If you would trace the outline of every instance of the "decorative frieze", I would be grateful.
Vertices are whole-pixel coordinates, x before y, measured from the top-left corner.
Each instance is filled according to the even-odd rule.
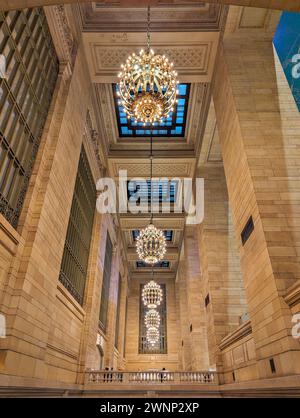
[[[62,63],[66,62],[70,64],[73,69],[77,50],[77,44],[76,40],[73,35],[68,19],[66,12],[66,6],[62,5],[55,5],[57,6],[45,7],[45,12],[53,40],[57,53],[59,59]]]

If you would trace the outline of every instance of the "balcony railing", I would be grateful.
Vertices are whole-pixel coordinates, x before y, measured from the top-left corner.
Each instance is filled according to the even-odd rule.
[[[86,372],[86,384],[105,385],[116,384],[120,385],[133,384],[182,384],[209,385],[218,384],[217,373],[215,372],[170,372],[158,371],[136,372],[126,372],[104,371],[96,371],[92,370]]]

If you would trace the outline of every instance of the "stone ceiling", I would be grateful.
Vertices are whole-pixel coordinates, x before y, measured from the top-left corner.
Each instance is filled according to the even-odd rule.
[[[159,1],[156,7],[152,8],[151,13],[151,29],[154,31],[163,32],[174,31],[178,32],[183,31],[217,31],[223,26],[226,16],[226,12],[224,6],[213,4],[209,4],[195,0],[183,0],[175,2],[169,1]],[[144,31],[147,24],[147,13],[146,8],[139,7],[119,8],[119,1],[111,1],[100,1],[91,3],[81,4],[79,11],[82,30],[86,32],[110,32],[113,30],[115,32],[135,32]]]
[[[173,61],[178,72],[180,82],[192,83],[188,110],[186,136],[181,138],[155,138],[153,168],[155,177],[179,178],[188,177],[193,178],[198,167],[222,164],[221,152],[214,110],[210,95],[210,89],[219,42],[223,35],[228,8],[224,6],[196,1],[159,1],[158,6],[151,9],[151,45],[156,52],[163,52]],[[118,178],[119,169],[127,170],[129,177],[149,177],[150,171],[149,149],[150,145],[149,138],[119,138],[112,89],[112,84],[118,81],[117,76],[120,66],[131,52],[138,52],[146,43],[146,10],[142,8],[118,8],[119,2],[111,0],[74,6],[77,18],[82,30],[82,38],[85,48],[89,70],[93,84],[94,99],[98,113],[98,124],[101,128],[99,135],[101,147],[106,158],[107,172],[112,178]],[[160,274],[175,278],[185,225],[184,214],[155,215],[154,223],[163,230],[173,230],[173,240],[168,245],[168,251],[166,259],[169,263],[168,269],[160,269]],[[146,226],[149,222],[149,216],[141,215],[120,215],[120,223],[125,244],[127,248],[127,258],[132,277],[149,274],[148,269],[136,267],[137,257],[132,232]],[[238,33],[239,31],[264,30],[272,21],[271,13],[262,9],[246,9],[236,7],[226,30]]]
[[[160,1],[157,7],[151,8],[151,44],[155,52],[165,54],[173,61],[181,82],[192,83],[191,88],[187,121],[186,136],[181,138],[154,138],[154,148],[153,172],[155,177],[180,178],[193,177],[196,169],[210,103],[210,87],[218,45],[224,26],[228,7],[192,0],[174,1]],[[133,52],[137,52],[146,45],[147,12],[145,8],[119,8],[119,1],[102,1],[74,6],[82,34],[89,70],[94,87],[94,95],[101,130],[99,134],[102,146],[107,157],[107,171],[111,177],[118,178],[119,169],[127,170],[129,177],[149,177],[150,171],[149,149],[150,145],[149,139],[133,138],[119,138],[111,84],[118,81],[117,75],[121,64]],[[168,244],[168,251],[166,261],[170,262],[168,268],[160,269],[163,275],[175,277],[185,223],[184,214],[155,215],[154,223],[164,230],[173,230],[173,239]],[[149,222],[149,216],[141,215],[121,215],[120,220],[124,241],[127,247],[127,258],[132,275],[147,274],[147,268],[138,268],[136,264],[138,259],[136,254],[132,231],[146,226]]]

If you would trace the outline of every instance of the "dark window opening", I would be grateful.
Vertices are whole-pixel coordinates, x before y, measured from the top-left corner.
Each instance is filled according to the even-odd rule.
[[[254,225],[252,215],[247,222],[241,234],[241,236],[242,244],[245,245],[251,235],[254,230]]]
[[[82,306],[84,295],[92,233],[94,216],[96,204],[96,189],[85,151],[82,147],[80,156],[78,169],[72,203],[70,215],[60,273],[59,280],[76,300]]]
[[[272,359],[274,358],[270,359],[270,365],[272,373],[275,374],[276,372],[276,368],[274,359]]]

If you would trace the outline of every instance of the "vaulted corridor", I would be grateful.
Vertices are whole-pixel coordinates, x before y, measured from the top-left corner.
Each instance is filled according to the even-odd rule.
[[[300,1],[220,0],[139,1],[129,0],[78,1],[34,0],[0,0],[0,397],[268,397],[300,397]]]

